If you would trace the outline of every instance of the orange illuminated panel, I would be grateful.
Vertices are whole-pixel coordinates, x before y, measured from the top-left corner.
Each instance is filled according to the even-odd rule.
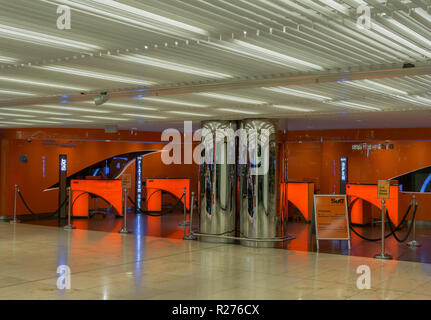
[[[117,212],[118,215],[122,215],[122,205],[123,199],[121,184],[121,180],[71,180],[71,185],[73,209],[72,215],[76,217],[77,216],[88,217],[88,194],[82,195],[82,194],[87,192],[99,196],[112,205]]]
[[[176,196],[177,198],[181,198],[184,192],[184,187],[186,187],[186,208],[189,209],[190,196],[190,179],[172,179],[166,178],[166,179],[160,178],[162,179],[146,179],[147,199],[147,211],[162,211],[162,201],[161,196],[162,190],[169,192]]]

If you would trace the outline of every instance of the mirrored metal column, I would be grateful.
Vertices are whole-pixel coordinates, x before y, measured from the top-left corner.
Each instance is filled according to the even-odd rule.
[[[276,141],[277,127],[276,122],[268,119],[248,119],[241,122],[241,127],[242,131],[239,149],[239,174],[240,188],[239,192],[240,202],[240,232],[242,237],[257,239],[271,238],[284,236],[283,219],[281,214],[279,197],[280,195],[280,185],[279,180],[280,168],[277,155],[278,151],[278,147]],[[244,240],[240,243],[247,246],[264,247],[271,247],[277,244],[274,242],[256,242]]]
[[[226,121],[206,121],[201,124],[202,133],[201,156],[205,159],[204,163],[200,165],[200,232],[205,234],[224,235],[235,236],[236,194],[236,178],[235,155],[235,140],[236,122]],[[232,242],[232,240],[209,237],[202,237],[202,241],[221,242]]]

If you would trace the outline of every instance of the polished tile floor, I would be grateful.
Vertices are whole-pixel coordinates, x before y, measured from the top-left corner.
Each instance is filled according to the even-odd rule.
[[[142,215],[129,214],[127,219],[129,229],[135,234],[182,239],[184,232],[183,228],[178,225],[184,219],[182,213],[178,210],[171,214],[160,217],[153,217]],[[429,224],[418,222],[416,239],[424,246],[416,248],[409,247],[403,243],[399,243],[392,237],[386,239],[386,251],[391,254],[395,260],[422,262],[431,264],[431,228]],[[320,241],[320,252],[366,257],[372,257],[381,250],[381,241],[375,242],[366,241],[351,233],[351,248],[350,252],[346,241]],[[117,233],[122,227],[122,218],[115,218],[114,214],[109,214],[104,217],[99,214],[89,219],[74,219],[73,224],[79,229],[84,229]],[[289,248],[294,250],[303,251],[316,251],[316,239],[310,240],[311,224],[294,222],[289,221],[287,232],[297,237],[296,240],[291,242]],[[356,226],[355,229],[361,234],[370,238],[378,238],[381,233],[381,228],[379,224],[375,226]],[[26,223],[50,226],[58,226],[58,218],[48,219],[28,221]],[[194,214],[194,230],[199,230],[199,225],[198,216]],[[403,237],[408,229],[406,228],[397,233],[399,237]]]
[[[234,245],[209,243],[151,236],[125,235],[109,232],[83,230],[65,231],[60,228],[27,224],[11,225],[1,221],[0,226],[0,299],[431,299],[431,264],[401,261],[379,261],[371,258],[279,249],[258,249]],[[61,290],[57,288],[57,269],[58,265],[68,265],[71,270],[71,290]],[[356,272],[360,265],[370,266],[371,274],[371,289],[358,290],[356,283],[359,276]]]

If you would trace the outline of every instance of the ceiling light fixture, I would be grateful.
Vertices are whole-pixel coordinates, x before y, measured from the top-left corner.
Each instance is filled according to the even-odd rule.
[[[180,28],[185,30],[191,32],[206,36],[209,34],[206,30],[190,25],[152,13],[143,10],[135,7],[120,3],[116,1],[110,0],[93,0],[93,2],[96,2],[105,6],[109,6],[117,9],[116,12],[119,10],[123,11],[149,19],[150,19],[158,23],[163,23],[175,28]]]
[[[402,100],[415,104],[424,105],[429,107],[431,105],[428,103],[422,102],[417,100],[413,98],[408,97],[399,95],[395,95],[393,96],[397,98],[398,99]]]
[[[24,84],[28,84],[37,86],[54,88],[65,89],[80,91],[86,91],[87,89],[80,88],[62,85],[55,84],[42,82],[28,80],[12,78],[3,76],[0,76],[0,81],[4,81],[17,83]]]
[[[107,102],[109,103],[105,103],[104,106],[109,107],[113,107],[124,108],[140,110],[157,111],[158,109],[156,108],[144,106],[140,106],[125,104],[117,103],[113,103]]]
[[[34,118],[36,116],[30,115],[11,113],[0,112],[0,116],[18,117]]]
[[[234,113],[245,114],[256,115],[261,113],[251,111],[247,111],[239,109],[220,108],[219,108],[216,110],[222,111]]]
[[[64,118],[50,117],[49,119],[56,120],[65,121],[76,122],[91,123],[95,121],[90,120],[79,119],[65,118]]]
[[[163,103],[177,105],[192,107],[196,107],[200,108],[207,107],[207,105],[199,104],[188,102],[175,100],[167,99],[155,98],[145,97],[144,100],[150,101]]]
[[[0,94],[11,95],[15,95],[30,96],[34,96],[35,94],[30,93],[20,92],[8,90],[1,90],[0,88]]]
[[[196,113],[189,112],[177,111],[168,111],[168,112],[176,114],[184,115],[195,116],[207,117],[211,116],[211,115]]]
[[[100,47],[95,45],[90,44],[67,39],[63,37],[57,37],[46,34],[39,33],[35,32],[25,29],[16,28],[11,26],[0,24],[0,37],[22,41],[31,43],[39,45],[43,45],[52,47],[74,49],[85,50],[89,51],[102,50],[104,49]]]
[[[167,61],[140,55],[130,55],[128,56],[124,55],[119,56],[111,56],[112,58],[121,60],[129,62],[132,62],[159,68],[191,74],[204,77],[211,78],[217,78],[221,79],[232,78],[232,76],[227,74],[211,71],[189,66],[179,64]]]
[[[280,109],[284,109],[293,111],[306,112],[311,112],[314,110],[308,109],[297,107],[282,105],[274,105],[272,106]]]
[[[61,115],[68,116],[71,114],[67,113],[55,112],[47,111],[35,110],[29,109],[15,108],[11,108],[7,107],[9,108],[1,108],[1,110],[18,111],[26,112],[31,113],[41,114],[56,115]]]
[[[397,27],[405,32],[411,36],[415,37],[418,40],[423,43],[427,44],[427,46],[431,46],[431,42],[430,40],[415,32],[399,22],[392,18],[388,18],[385,20],[389,22],[393,25]]]
[[[373,81],[367,80],[356,80],[358,81],[354,81],[342,82],[343,84],[356,87],[375,92],[380,93],[382,93],[382,90],[386,91],[386,93],[392,94],[396,93],[397,94],[408,95],[408,93],[404,91],[393,88]]]
[[[265,104],[267,103],[263,101],[253,100],[249,99],[235,96],[226,95],[222,94],[210,93],[194,93],[197,95],[213,98],[218,99],[231,101],[243,103],[252,104]]]
[[[319,1],[336,10],[348,16],[350,15],[348,8],[347,8],[341,4],[336,2],[332,0],[319,0]]]
[[[0,57],[0,63],[14,63],[18,61],[17,59],[9,57],[1,56]]]
[[[55,124],[59,124],[60,122],[55,121],[41,120],[31,119],[33,120],[23,119],[18,119],[16,120],[22,121],[34,123],[40,123]]]
[[[15,125],[31,125],[30,123],[26,123],[11,121],[0,121],[0,124]]]
[[[78,69],[60,66],[43,66],[41,67],[33,67],[40,69],[50,71],[63,73],[92,78],[103,80],[118,82],[125,83],[140,85],[152,85],[156,83],[140,80],[132,78],[125,77],[101,73]]]
[[[298,90],[284,87],[275,87],[273,88],[263,88],[263,89],[279,93],[296,96],[305,98],[310,99],[322,101],[329,101],[333,99],[330,97],[320,95],[303,91]]]
[[[234,40],[234,43],[243,47],[247,48],[248,50],[252,50],[257,52],[271,57],[271,58],[276,59],[282,62],[287,62],[295,65],[301,65],[309,68],[312,69],[323,71],[324,69],[323,67],[312,63],[308,62],[292,57],[261,47],[254,45],[250,43],[239,40]]]
[[[78,107],[66,106],[46,105],[34,105],[34,107],[38,107],[54,109],[63,110],[77,111],[81,112],[100,113],[110,113],[112,112],[104,109],[103,110],[99,109],[91,109]]]
[[[396,42],[400,43],[408,48],[417,52],[429,58],[431,57],[431,52],[418,46],[414,43],[410,41],[408,41],[401,37],[397,34],[385,28],[380,26],[376,23],[373,23],[373,30],[374,30],[380,33],[389,38],[393,41]]]
[[[84,115],[86,116],[82,116],[86,118],[97,119],[104,120],[121,121],[127,121],[131,119],[124,118],[112,117],[98,116]]]
[[[377,107],[371,106],[355,103],[344,101],[340,101],[338,102],[334,102],[333,104],[340,107],[345,107],[357,109],[367,110],[382,111],[382,109]]]
[[[431,99],[429,99],[419,96],[415,96],[416,99],[429,105],[430,107],[431,105]]]
[[[130,24],[148,29],[160,31],[170,34],[180,36],[185,36],[184,30],[186,31],[206,36],[209,34],[206,30],[171,19],[145,11],[141,9],[114,1],[108,0],[95,0],[92,2],[97,2],[104,6],[110,6],[116,10],[109,11],[96,8],[92,5],[90,6],[67,0],[57,0],[54,2],[47,0],[41,0],[41,1],[52,4],[56,6],[60,3],[79,9],[84,13],[93,15],[98,15],[111,21],[115,19],[118,22],[129,25]],[[147,18],[145,19],[140,18],[138,19],[132,19],[125,15],[117,14],[123,11],[132,15]],[[160,27],[161,22],[168,26]],[[145,22],[143,21],[148,21],[148,19],[152,19],[151,23]],[[180,32],[179,29],[183,29]]]
[[[160,116],[149,115],[139,114],[134,114],[124,113],[126,114],[122,114],[126,116],[138,117],[147,118],[162,119],[166,119],[166,117]]]

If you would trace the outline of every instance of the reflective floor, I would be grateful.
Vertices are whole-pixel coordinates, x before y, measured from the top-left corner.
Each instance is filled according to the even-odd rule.
[[[143,215],[128,214],[128,227],[135,234],[182,239],[184,232],[183,228],[178,225],[184,219],[181,211],[178,210],[171,214],[161,217],[150,217]],[[417,233],[417,240],[424,246],[417,248],[411,248],[402,243],[398,243],[392,236],[386,240],[386,251],[392,255],[394,259],[398,260],[431,263],[431,227],[429,225],[422,225],[418,222]],[[320,241],[320,252],[367,257],[372,257],[381,250],[381,245],[380,241],[376,242],[365,241],[352,233],[351,251],[349,252],[346,241]],[[113,214],[109,214],[105,216],[98,214],[90,219],[76,219],[72,222],[77,228],[82,229],[111,232],[118,232],[122,227],[122,218],[115,218]],[[289,249],[304,251],[316,251],[315,240],[310,241],[311,225],[306,223],[288,222],[288,232],[298,238],[290,243]],[[359,233],[369,238],[379,238],[381,233],[380,225],[373,226],[354,227]],[[56,219],[26,222],[33,224],[52,226],[58,226],[58,219]],[[194,229],[199,230],[197,217],[195,214],[194,223]],[[403,237],[406,232],[406,228],[398,232],[399,237]]]
[[[0,226],[0,299],[431,299],[431,264],[400,261],[379,261],[371,258],[279,249],[255,249],[237,245],[215,244],[194,241],[186,242],[179,239],[132,235],[121,235],[116,233],[77,229],[71,232],[58,228],[26,224],[12,225],[1,221]],[[71,270],[71,290],[61,290],[57,288],[57,269],[58,265],[68,265]],[[371,274],[371,289],[357,289],[357,268],[362,265],[370,266]]]

